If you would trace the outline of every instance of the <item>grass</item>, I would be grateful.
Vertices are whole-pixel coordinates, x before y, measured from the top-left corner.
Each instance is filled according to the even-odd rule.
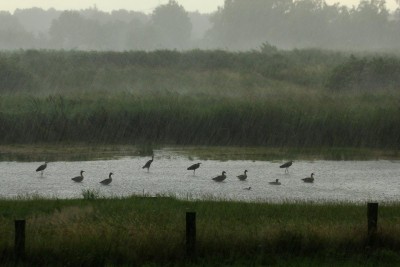
[[[395,154],[399,147],[400,116],[398,106],[400,94],[396,89],[369,88],[364,92],[358,87],[358,91],[349,89],[333,91],[324,86],[334,68],[347,61],[348,55],[343,53],[313,50],[280,51],[276,56],[255,51],[235,53],[220,51],[186,51],[124,52],[30,51],[0,53],[0,59],[10,72],[18,70],[16,75],[0,81],[0,144],[52,144],[127,145],[140,147],[138,153],[149,154],[154,146],[206,146],[282,148],[305,151],[318,149],[331,158],[341,159],[351,157],[354,150],[388,151],[383,154]]]
[[[352,148],[336,148],[324,147],[304,148],[282,147],[264,147],[222,146],[165,146],[148,144],[140,145],[91,144],[91,145],[79,143],[58,143],[54,144],[44,143],[38,144],[18,144],[0,145],[0,161],[12,161],[27,162],[48,160],[51,161],[79,161],[115,159],[123,157],[142,156],[151,156],[155,150],[162,150],[168,153],[173,154],[181,155],[191,159],[228,161],[226,160],[245,160],[261,161],[296,160],[397,160],[400,156],[398,150],[384,149]]]
[[[284,147],[322,147],[367,148],[397,150],[399,146],[400,116],[397,104],[400,98],[400,94],[386,95],[379,94],[361,95],[338,95],[320,94],[316,95],[311,92],[294,93],[282,93],[273,98],[251,98],[207,97],[156,95],[114,94],[106,96],[92,95],[35,97],[1,96],[0,117],[1,124],[0,133],[2,144],[23,143],[27,144],[38,143],[76,143],[141,145],[146,144],[174,146],[179,145],[243,146]]]
[[[93,200],[97,199],[101,197],[100,194],[99,190],[91,189],[84,189],[86,190],[82,190],[82,196],[84,200]]]
[[[396,203],[380,205],[378,238],[374,247],[366,248],[366,207],[362,205],[339,203],[314,204],[310,203],[285,203],[281,204],[236,202],[220,200],[184,201],[169,197],[148,198],[132,196],[127,198],[99,198],[92,201],[51,199],[0,200],[0,242],[1,264],[10,264],[12,260],[13,232],[13,220],[18,217],[27,219],[26,262],[36,265],[140,265],[144,264],[157,265],[180,265],[185,263],[185,211],[197,211],[197,251],[198,261],[192,264],[207,265],[217,262],[228,265],[245,265],[250,263],[255,265],[296,263],[297,258],[304,265],[323,263],[341,263],[350,265],[371,262],[389,266],[400,261],[398,250],[400,246],[400,206]]]

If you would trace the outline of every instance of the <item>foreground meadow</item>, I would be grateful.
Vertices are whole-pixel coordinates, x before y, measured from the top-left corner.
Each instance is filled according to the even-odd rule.
[[[55,265],[63,266],[164,265],[176,266],[191,265],[235,265],[322,266],[326,265],[359,266],[392,266],[400,263],[400,257],[398,253],[400,246],[400,206],[396,203],[388,203],[380,206],[377,239],[373,246],[367,246],[367,226],[366,205],[339,203],[285,203],[281,204],[236,202],[213,199],[202,201],[185,201],[170,197],[155,197],[102,198],[95,192],[83,192],[83,199],[68,200],[54,199],[42,199],[34,197],[0,201],[0,260],[0,264],[9,265],[13,264],[14,227],[14,219],[26,219],[26,259],[19,264],[42,266]],[[185,215],[186,211],[195,211],[197,215],[197,258],[190,261],[185,258]]]

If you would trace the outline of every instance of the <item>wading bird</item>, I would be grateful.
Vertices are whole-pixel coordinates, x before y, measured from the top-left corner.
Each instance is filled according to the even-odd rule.
[[[314,172],[313,174],[312,172],[310,177],[303,178],[302,180],[307,183],[313,183],[314,181]]]
[[[281,185],[281,182],[280,184],[279,179],[274,180],[276,181],[269,182],[269,184],[274,185]]]
[[[112,182],[112,178],[110,177],[114,174],[111,172],[110,171],[109,178],[105,179],[100,182],[101,184],[106,185],[110,184]]]
[[[223,170],[222,175],[217,176],[211,179],[217,182],[221,182],[226,179],[226,174],[225,176],[226,172],[224,171]]]
[[[83,172],[85,171],[81,170],[80,173],[80,175],[70,179],[73,180],[75,182],[82,182],[83,178],[84,180]]]
[[[249,171],[245,170],[244,173],[245,174],[238,175],[237,178],[242,181],[246,180],[247,176],[247,172]]]
[[[48,162],[46,161],[45,163],[39,166],[36,170],[36,172],[39,172],[40,170],[42,176],[45,169],[46,169],[47,165]]]
[[[187,168],[187,170],[193,170],[194,172],[194,176],[195,174],[195,170],[199,168],[201,163],[196,163],[198,164],[194,164]]]
[[[293,161],[289,161],[285,163],[280,166],[280,168],[285,168],[285,173],[290,171],[288,171],[288,168],[292,165]]]
[[[143,169],[147,168],[148,173],[149,171],[150,165],[151,165],[154,159],[154,155],[152,155],[152,159],[146,162],[146,164],[141,168]]]

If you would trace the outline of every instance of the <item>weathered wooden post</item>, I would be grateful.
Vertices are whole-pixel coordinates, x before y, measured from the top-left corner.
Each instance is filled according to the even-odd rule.
[[[367,203],[367,208],[368,228],[368,245],[373,245],[375,241],[376,237],[377,230],[378,214],[378,203]]]
[[[25,227],[26,223],[25,220],[15,220],[15,252],[15,257],[17,261],[24,258],[25,252]]]
[[[194,212],[186,212],[186,256],[191,258],[194,257],[196,250],[196,213]]]

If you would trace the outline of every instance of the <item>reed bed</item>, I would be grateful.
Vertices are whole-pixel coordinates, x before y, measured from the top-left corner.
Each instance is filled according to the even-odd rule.
[[[13,230],[13,218],[25,218],[27,222],[26,262],[36,265],[60,265],[64,266],[89,265],[122,265],[165,264],[178,265],[187,262],[185,255],[185,211],[197,211],[197,261],[192,264],[217,263],[231,265],[232,263],[277,264],[299,260],[321,263],[322,259],[335,262],[374,263],[385,265],[385,259],[389,263],[399,262],[400,234],[399,220],[400,216],[400,208],[398,203],[386,204],[380,207],[378,237],[375,247],[366,247],[366,205],[339,203],[314,204],[310,203],[289,203],[275,204],[206,200],[184,201],[169,197],[152,198],[132,196],[127,198],[68,200],[52,199],[0,200],[0,241],[1,265],[12,262]]]
[[[105,95],[82,94],[69,96],[53,95],[47,97],[21,96],[0,96],[0,139],[3,144],[12,143],[23,143],[27,144],[41,142],[47,143],[68,142],[133,144],[200,145],[289,147],[344,147],[367,148],[398,149],[400,142],[400,112],[398,105],[400,94],[343,94],[333,95],[321,93],[317,95],[310,92],[297,92],[289,91],[269,97],[250,98],[178,95],[140,95],[128,93]]]

